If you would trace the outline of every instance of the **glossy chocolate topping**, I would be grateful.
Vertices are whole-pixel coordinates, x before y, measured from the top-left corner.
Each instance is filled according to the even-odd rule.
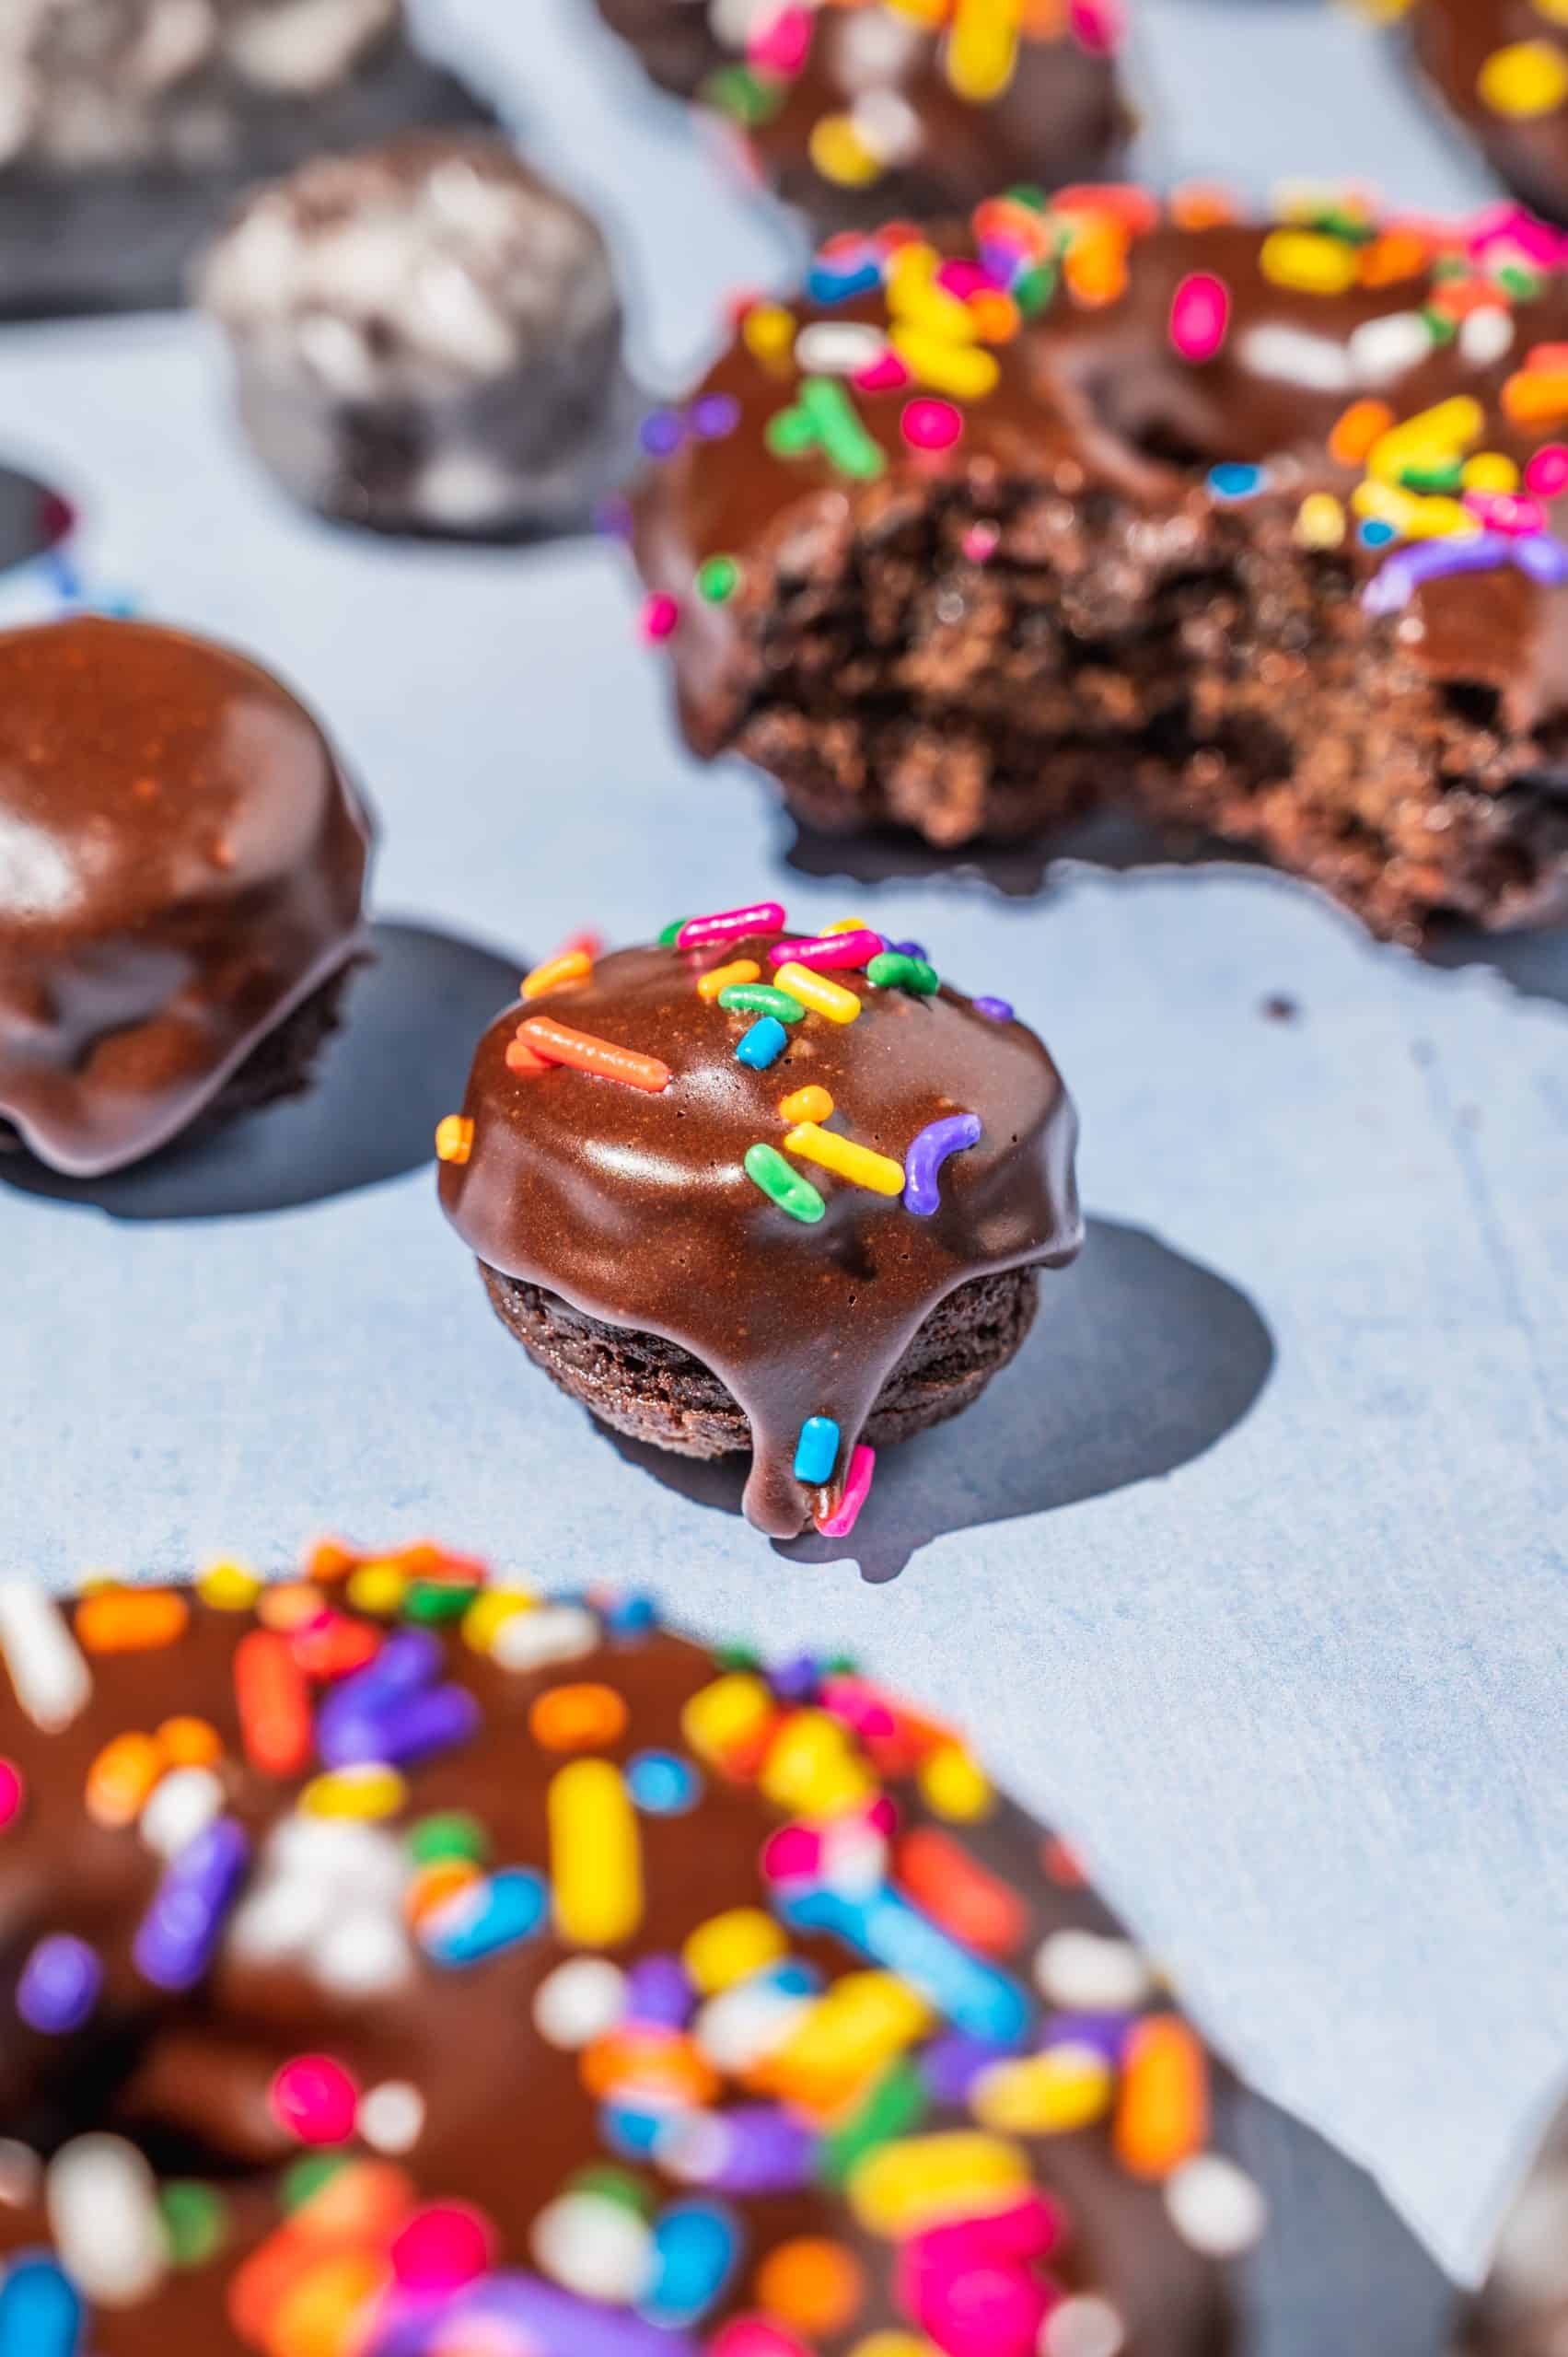
[[[1417,64],[1449,110],[1480,145],[1499,178],[1539,212],[1559,222],[1568,222],[1568,42],[1562,21],[1530,0],[1415,0],[1405,19]]]
[[[355,950],[370,825],[319,726],[284,687],[246,658],[179,632],[141,623],[85,618],[0,634],[0,1115],[44,1161],[73,1174],[102,1173],[149,1154],[192,1122],[252,1049]]]
[[[463,1110],[474,1126],[467,1160],[442,1167],[442,1204],[465,1242],[492,1269],[541,1284],[597,1318],[678,1341],[719,1376],[750,1420],[754,1451],[745,1510],[761,1530],[793,1536],[841,1494],[854,1449],[882,1385],[935,1306],[969,1277],[1027,1264],[1061,1265],[1077,1251],[1082,1232],[1073,1178],[1075,1117],[1059,1073],[1039,1039],[1016,1020],[989,1018],[950,987],[931,997],[873,985],[865,970],[834,970],[827,978],[860,1000],[860,1016],[845,1025],[812,1010],[789,1025],[787,1047],[766,1070],[751,1070],[736,1053],[756,1014],[726,1010],[697,991],[705,971],[747,959],[776,981],[769,953],[782,936],[768,932],[698,950],[640,948],[600,958],[588,980],[501,1015],[481,1040]],[[826,1212],[807,1225],[771,1200],[747,1173],[746,1154],[759,1142],[781,1149],[791,1128],[780,1102],[810,1085],[829,1092],[833,1131],[900,1164],[927,1124],[965,1112],[980,1119],[980,1142],[942,1164],[938,1209],[926,1216],[791,1152],[790,1165],[820,1191]],[[664,1061],[671,1078],[656,1095],[567,1068],[519,1074],[506,1061],[520,1017],[536,1014]],[[812,1416],[831,1419],[841,1434],[832,1477],[820,1486],[799,1481],[792,1471],[801,1426]]]
[[[1258,2197],[1215,2150],[1204,2052],[1063,1845],[996,1794],[958,1740],[840,1666],[719,1661],[660,1629],[644,1599],[531,1604],[426,1547],[367,1565],[334,1548],[261,1599],[231,1565],[189,1592],[124,1589],[61,1608],[12,1583],[2,1600],[0,1885],[0,2346],[41,2357],[852,2357],[931,2345],[953,2357],[1066,2357],[1089,2347],[1147,2357],[1224,2357],[1233,2345],[1222,2266],[1259,2228]],[[79,2337],[58,2329],[73,2285],[86,2311]]]

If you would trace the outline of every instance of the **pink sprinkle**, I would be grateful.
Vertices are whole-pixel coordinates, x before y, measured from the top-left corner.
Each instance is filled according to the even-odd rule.
[[[1497,246],[1512,247],[1532,261],[1551,267],[1562,261],[1566,242],[1562,232],[1539,220],[1522,206],[1504,201],[1481,210],[1468,224],[1468,239],[1470,255],[1483,254]]]
[[[1123,39],[1124,22],[1120,0],[1072,0],[1068,14],[1069,29],[1081,48],[1096,54],[1111,54],[1120,47]]]
[[[788,6],[753,34],[747,45],[747,61],[751,67],[787,79],[794,79],[803,69],[809,54],[812,35],[811,14],[805,6]]]
[[[770,947],[769,961],[775,966],[796,961],[811,969],[836,969],[863,967],[882,952],[885,946],[881,936],[865,928],[854,931],[796,941],[784,940]]]
[[[25,1784],[20,1771],[10,1759],[0,1759],[0,1830],[12,1823],[20,1811],[25,1794]]]
[[[865,1739],[891,1738],[900,1733],[900,1720],[887,1698],[866,1681],[846,1674],[824,1679],[820,1691],[821,1705]]]
[[[796,2336],[765,2318],[754,2316],[734,2318],[723,2328],[710,2344],[710,2357],[811,2357],[811,2353]]]
[[[896,392],[904,389],[912,381],[912,373],[898,354],[889,349],[879,355],[877,359],[854,374],[852,380],[856,389],[865,393]]]
[[[1230,309],[1229,291],[1224,282],[1208,273],[1193,273],[1184,277],[1176,290],[1171,308],[1169,331],[1172,343],[1182,357],[1193,363],[1206,362],[1218,352],[1225,337]]]
[[[847,1537],[853,1530],[871,1488],[876,1461],[876,1451],[866,1444],[856,1445],[851,1457],[848,1473],[840,1504],[831,1515],[817,1517],[817,1528],[822,1535],[836,1538]]]
[[[900,427],[905,440],[914,448],[929,451],[944,451],[957,442],[963,432],[963,416],[952,402],[931,396],[919,396],[907,402],[901,413]]]
[[[396,2278],[402,2290],[421,2296],[453,2293],[488,2271],[494,2260],[495,2242],[490,2223],[481,2212],[463,2202],[449,2201],[427,2205],[411,2216],[391,2243],[390,2255]]]
[[[656,643],[668,638],[678,627],[680,611],[679,602],[668,593],[656,592],[649,595],[643,605],[640,621],[641,634],[647,643]]]
[[[767,902],[691,917],[682,925],[676,938],[676,946],[683,949],[755,934],[779,931],[786,921],[783,904]]]
[[[947,2357],[1033,2357],[1044,2320],[1062,2297],[1059,2288],[1020,2268],[982,2263],[951,2274],[928,2273],[921,2280],[913,2306],[921,2326]]]
[[[1062,2240],[1064,2223],[1061,2212],[1046,2196],[1032,2192],[1006,2209],[927,2229],[911,2239],[907,2247],[910,2258],[917,2267],[931,2266],[940,2272],[953,2272],[980,2261],[1000,2264],[1046,2258]]]
[[[1527,491],[1539,498],[1552,498],[1568,487],[1568,447],[1562,444],[1546,444],[1535,453],[1525,469],[1524,481]]]
[[[344,2142],[353,2135],[358,2109],[358,2093],[354,2080],[331,2056],[306,2054],[281,2068],[272,2083],[271,2100],[273,2114],[288,2132],[308,2145],[331,2145]]]
[[[966,530],[960,543],[963,555],[970,562],[978,564],[986,563],[995,552],[1001,538],[1000,528],[993,521],[978,521]]]
[[[1479,518],[1485,528],[1509,536],[1523,538],[1545,531],[1549,520],[1544,508],[1538,500],[1507,493],[1490,493],[1467,491],[1462,495],[1462,505]]]
[[[936,283],[946,290],[965,302],[974,294],[992,290],[994,283],[987,273],[976,262],[959,258],[954,258],[943,262],[936,274]]]
[[[819,1829],[797,1823],[783,1826],[769,1837],[761,1854],[762,1876],[771,1883],[787,1883],[816,1880],[820,1875],[825,1844]]]

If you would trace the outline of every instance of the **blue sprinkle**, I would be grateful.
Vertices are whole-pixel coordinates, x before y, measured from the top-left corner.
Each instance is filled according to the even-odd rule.
[[[731,2274],[739,2247],[739,2232],[729,2213],[714,2203],[697,2200],[673,2204],[661,2214],[654,2228],[654,2270],[652,2282],[638,2308],[647,2321],[668,2327],[684,2327],[700,2319],[719,2298]]]
[[[83,2321],[83,2305],[77,2292],[53,2258],[43,2253],[24,2253],[13,2261],[0,2288],[0,2357],[76,2357]]]
[[[502,1869],[439,1911],[426,1932],[424,1945],[436,1962],[449,1967],[466,1966],[521,1943],[541,1927],[548,1908],[544,1877],[530,1868]]]
[[[601,2138],[610,2151],[624,2159],[645,2159],[650,2156],[659,2134],[668,2127],[668,2111],[645,2111],[623,2105],[607,2105],[599,2109],[598,2126]],[[0,2357],[10,2356],[0,2347]]]
[[[624,1641],[647,1634],[656,1624],[656,1611],[653,1599],[646,1595],[633,1593],[618,1598],[609,1607],[605,1614],[605,1624],[610,1638]]]
[[[1211,469],[1208,478],[1209,487],[1220,498],[1229,500],[1245,499],[1259,491],[1267,481],[1266,470],[1256,465],[1241,462],[1223,462]]]
[[[648,1815],[668,1816],[685,1814],[695,1805],[701,1790],[698,1773],[687,1761],[669,1752],[652,1750],[640,1753],[628,1763],[625,1779],[634,1805]]]
[[[807,293],[813,301],[830,306],[848,300],[860,294],[873,291],[882,284],[882,273],[879,262],[870,260],[855,265],[839,266],[819,259],[811,267],[807,279]]]
[[[738,1061],[757,1071],[767,1070],[784,1051],[788,1043],[788,1035],[784,1028],[774,1016],[765,1015],[753,1023],[737,1045],[736,1054]]]
[[[790,1928],[836,1936],[864,1957],[906,1980],[958,2028],[971,2037],[1005,2044],[1018,2038],[1028,2026],[1029,2003],[1022,1989],[1007,1976],[971,1954],[889,1886],[851,1895],[827,1887],[781,1892],[775,1903]]]
[[[734,431],[740,420],[740,405],[733,396],[723,392],[714,392],[699,397],[688,412],[687,424],[700,438],[709,440],[724,438]]]
[[[819,1486],[830,1479],[838,1456],[841,1439],[840,1428],[836,1422],[827,1416],[814,1415],[807,1419],[800,1428],[794,1465],[795,1478],[806,1485]]]
[[[1363,546],[1374,549],[1386,547],[1397,538],[1395,528],[1383,519],[1372,518],[1359,524],[1357,537]]]
[[[769,1670],[769,1682],[775,1695],[781,1700],[797,1701],[808,1700],[815,1692],[819,1679],[820,1665],[815,1655],[801,1655]]]
[[[668,409],[651,412],[645,419],[638,433],[643,448],[655,458],[669,457],[679,447],[685,435],[685,424],[679,415]]]

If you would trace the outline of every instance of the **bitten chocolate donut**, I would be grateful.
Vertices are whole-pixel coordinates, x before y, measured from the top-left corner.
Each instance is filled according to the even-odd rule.
[[[1524,2183],[1504,2216],[1488,2278],[1481,2294],[1467,2306],[1459,2343],[1459,2357],[1568,2357],[1568,2107],[1566,2103],[1551,2126]]]
[[[357,145],[407,125],[488,122],[491,111],[452,75],[416,54],[406,34],[401,0],[6,0],[0,10],[0,316],[177,305],[186,267],[246,185],[319,153]]]
[[[1067,8],[1057,0],[599,0],[601,12],[666,87],[709,103],[735,125],[756,173],[824,227],[869,225],[897,214],[923,219],[964,210],[1012,178],[1060,186],[1115,171],[1132,127],[1115,62],[1122,30],[1120,8],[1098,0]]]
[[[1568,552],[1553,530],[1568,484],[1568,308],[1562,236],[1506,206],[1464,226],[1371,216],[1353,200],[1307,191],[1272,227],[1237,223],[1212,192],[1187,192],[1164,218],[1153,200],[1126,189],[1054,207],[1009,195],[931,242],[906,228],[829,244],[797,302],[756,304],[692,402],[648,421],[644,439],[660,457],[637,502],[634,541],[649,590],[644,627],[672,660],[685,734],[703,757],[736,749],[772,774],[804,819],[842,830],[897,823],[944,847],[1039,832],[1110,795],[1254,846],[1335,894],[1377,931],[1409,936],[1449,911],[1497,927],[1560,915],[1568,896]]]
[[[621,359],[621,309],[604,238],[587,214],[526,166],[503,139],[412,133],[377,148],[313,163],[248,201],[217,245],[202,275],[202,296],[226,327],[234,351],[241,420],[261,460],[293,495],[330,516],[383,530],[505,538],[587,519],[596,498],[630,468],[637,404]]]
[[[1562,15],[1531,0],[1415,0],[1401,14],[1418,70],[1469,136],[1480,146],[1493,171],[1522,201],[1551,219],[1568,222],[1568,36]]]
[[[147,624],[87,617],[0,633],[0,1142],[19,1140],[58,1170],[83,1177],[110,1171],[147,1155],[203,1116],[215,1120],[304,1087],[315,1049],[332,1027],[341,978],[359,949],[370,822],[319,726],[285,688],[244,656],[182,633]]]
[[[269,1590],[230,1564],[182,1587],[104,1588],[63,1605],[8,1579],[0,1595],[0,1904],[6,1927],[0,2008],[0,2349],[9,2357],[1229,2357],[1233,2305],[1223,2263],[1263,2231],[1262,2197],[1223,2151],[1228,2084],[1069,1852],[1004,1800],[957,1736],[836,1661],[709,1655],[664,1630],[645,1598],[537,1599],[431,1546],[368,1562],[330,1546]]]
[[[1018,1349],[1035,1315],[1035,1270],[1070,1261],[1083,1237],[1072,1171],[1076,1119],[1056,1066],[1004,1000],[965,997],[940,981],[920,944],[889,944],[859,923],[804,940],[785,934],[784,909],[770,901],[676,923],[655,946],[597,958],[579,949],[536,970],[480,1042],[463,1108],[438,1133],[443,1208],[477,1259],[494,1308],[540,1366],[606,1423],[656,1446],[701,1458],[750,1449],[747,1516],[770,1535],[847,1534],[865,1501],[877,1447],[961,1411]]]

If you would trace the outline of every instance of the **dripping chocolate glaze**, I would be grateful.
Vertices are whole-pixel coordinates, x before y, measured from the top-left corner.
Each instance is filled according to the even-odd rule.
[[[745,1500],[749,1519],[773,1537],[798,1534],[822,1497],[794,1479],[798,1428],[809,1415],[830,1416],[842,1431],[832,1495],[886,1378],[935,1305],[968,1278],[1028,1264],[1063,1265],[1083,1239],[1073,1174],[1076,1118],[1060,1074],[1041,1042],[1020,1023],[991,1021],[948,987],[931,998],[872,987],[860,970],[831,975],[863,1000],[860,1018],[843,1026],[809,1011],[772,1068],[757,1073],[737,1060],[735,1047],[753,1019],[700,998],[695,982],[706,970],[749,957],[771,978],[769,934],[691,951],[640,947],[598,959],[588,981],[505,1011],[481,1039],[463,1110],[475,1125],[470,1160],[441,1167],[441,1202],[464,1242],[492,1269],[545,1286],[592,1317],[680,1343],[721,1377],[751,1422],[754,1457]],[[835,1131],[900,1161],[925,1124],[959,1110],[981,1120],[981,1142],[944,1164],[939,1211],[927,1217],[801,1160],[828,1206],[820,1223],[803,1225],[763,1195],[743,1168],[746,1150],[758,1141],[783,1146],[781,1098],[814,1082],[833,1097]],[[658,1095],[560,1067],[523,1077],[505,1062],[520,1017],[534,1012],[664,1061],[673,1077]]]
[[[680,623],[670,641],[682,724],[694,749],[710,758],[730,740],[755,688],[774,567],[788,575],[791,538],[821,528],[870,534],[912,486],[936,481],[968,485],[982,511],[1003,480],[1054,485],[1067,500],[1103,489],[1169,534],[1174,563],[1184,534],[1193,549],[1216,502],[1207,470],[1228,460],[1269,465],[1271,482],[1237,513],[1323,489],[1347,499],[1362,470],[1335,462],[1326,447],[1333,424],[1355,398],[1376,396],[1403,420],[1460,392],[1479,401],[1486,419],[1476,447],[1526,460],[1550,434],[1523,432],[1503,414],[1501,389],[1534,344],[1568,339],[1568,286],[1560,279],[1514,308],[1511,349],[1485,364],[1468,358],[1458,341],[1368,383],[1350,359],[1351,337],[1368,323],[1422,307],[1428,273],[1327,296],[1273,284],[1260,265],[1262,228],[1231,223],[1201,229],[1157,228],[1132,244],[1126,293],[1103,308],[1080,308],[1062,293],[1009,343],[995,348],[1000,380],[988,395],[961,404],[965,431],[946,453],[912,452],[900,434],[903,395],[855,395],[856,412],[890,463],[876,482],[853,482],[819,454],[775,456],[764,438],[770,420],[793,401],[801,375],[792,357],[766,364],[737,338],[699,390],[729,394],[740,407],[737,430],[720,440],[691,439],[646,475],[636,502],[634,548],[647,583],[680,604]],[[1512,726],[1527,729],[1568,706],[1568,593],[1511,573],[1501,601],[1509,610],[1508,653],[1489,633],[1486,679],[1504,692]],[[1366,620],[1368,632],[1397,633],[1438,679],[1475,679],[1469,632],[1480,585],[1496,576],[1473,573],[1423,581],[1403,615]],[[1194,272],[1221,279],[1231,296],[1227,337],[1214,358],[1193,365],[1172,346],[1168,324],[1177,286]],[[696,567],[720,552],[741,560],[741,586],[721,604],[691,595]],[[880,293],[830,307],[792,299],[795,319],[887,323]],[[1334,556],[1368,579],[1386,556],[1351,539]],[[967,229],[933,233],[944,251],[972,252]]]
[[[180,632],[136,622],[87,617],[0,634],[0,1115],[42,1159],[75,1176],[106,1172],[147,1155],[188,1125],[263,1038],[350,958],[359,941],[370,823],[319,726],[282,685],[244,657]]]

